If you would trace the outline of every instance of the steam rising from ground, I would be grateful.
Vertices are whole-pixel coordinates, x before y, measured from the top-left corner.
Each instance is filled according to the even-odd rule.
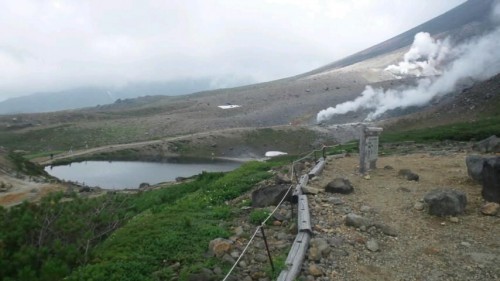
[[[406,75],[412,75],[418,77],[432,75],[418,80],[416,85],[402,89],[390,89],[386,90],[367,86],[358,98],[320,111],[317,116],[317,122],[326,121],[334,116],[361,109],[371,110],[366,119],[372,120],[389,110],[414,106],[423,106],[436,97],[442,96],[454,90],[458,82],[463,79],[484,80],[500,72],[500,27],[492,32],[476,40],[452,47],[447,39],[443,40],[435,40],[427,33],[417,33],[410,49],[404,56],[404,60],[396,65],[392,65],[384,69],[399,77]]]

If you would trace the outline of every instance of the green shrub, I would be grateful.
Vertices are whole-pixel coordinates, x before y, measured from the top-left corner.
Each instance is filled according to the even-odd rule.
[[[259,225],[268,217],[270,213],[268,210],[262,209],[254,209],[250,214],[249,219],[252,224]]]

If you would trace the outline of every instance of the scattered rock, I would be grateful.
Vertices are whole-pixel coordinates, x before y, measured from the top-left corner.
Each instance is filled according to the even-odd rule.
[[[286,194],[289,186],[283,185],[279,185],[277,186],[267,186],[259,189],[252,192],[252,207],[265,207],[273,205],[277,205]],[[289,193],[289,198],[291,195]]]
[[[415,173],[408,169],[401,169],[398,173],[399,176],[405,178],[409,181],[419,181],[419,175]]]
[[[414,205],[414,209],[420,211],[422,211],[425,207],[425,205],[421,202],[416,202]]]
[[[348,226],[359,228],[363,226],[366,228],[367,227],[373,224],[371,222],[369,219],[359,215],[357,215],[353,213],[349,213],[346,217],[345,224]]]
[[[500,209],[500,204],[493,202],[489,202],[487,203],[481,207],[481,213],[485,215],[488,215],[493,216],[497,215]]]
[[[315,264],[311,264],[308,269],[309,274],[310,274],[315,277],[318,277],[323,275],[323,271],[322,268]]]
[[[239,237],[243,235],[244,233],[243,227],[241,226],[239,226],[235,228],[234,231],[235,235]]]
[[[362,207],[361,205],[360,211],[363,213],[367,213],[372,211],[372,208],[368,206],[364,205]]]
[[[181,182],[186,180],[189,178],[183,177],[176,177],[175,180],[177,182]]]
[[[483,169],[482,177],[483,181],[482,197],[487,201],[500,203],[500,155],[489,159],[484,162]]]
[[[375,239],[371,239],[367,241],[366,244],[365,243],[367,249],[373,252],[379,251],[379,247],[378,243]]]
[[[500,139],[495,135],[493,135],[489,137],[476,143],[472,146],[472,150],[475,151],[483,153],[496,153],[500,152]]]
[[[467,156],[466,157],[466,161],[467,171],[470,178],[477,182],[482,183],[483,178],[482,174],[484,162],[487,158],[483,157],[479,155],[469,155]]]
[[[459,221],[458,217],[453,216],[449,218],[449,221],[454,223],[458,223]]]
[[[466,241],[462,242],[459,244],[465,247],[469,247],[472,245],[468,242],[464,242]]]
[[[464,213],[467,202],[466,194],[464,192],[451,189],[435,189],[425,195],[424,198],[425,203],[429,206],[429,214],[439,216],[455,216]]]
[[[384,166],[384,170],[393,170],[395,169],[391,166],[389,165],[385,165],[387,166]]]
[[[371,179],[370,175],[365,175],[363,178],[366,180],[370,180]]]
[[[306,194],[317,195],[321,190],[319,189],[307,186],[303,187],[302,186],[302,190],[304,194]]]
[[[334,180],[330,182],[326,185],[325,190],[326,192],[335,193],[345,194],[349,194],[353,192],[353,188],[349,180],[342,178],[335,178]]]
[[[139,189],[144,190],[144,189],[148,189],[150,186],[150,184],[148,183],[144,183],[146,182],[142,183],[139,185]]]
[[[212,253],[217,257],[221,257],[230,252],[231,251],[233,242],[230,240],[222,238],[217,238],[209,242],[209,251]]]
[[[282,184],[290,184],[292,182],[288,175],[280,173],[277,173],[275,176],[275,183],[279,185]]]
[[[345,203],[342,201],[343,200],[337,197],[330,197],[329,199],[328,197],[328,202],[332,203],[334,205],[341,205]]]
[[[386,235],[395,237],[399,235],[398,234],[395,228],[392,227],[392,226],[381,223],[375,223],[374,226],[380,230],[380,231]]]
[[[308,251],[308,259],[312,261],[318,262],[320,261],[322,256],[319,249],[311,246]]]

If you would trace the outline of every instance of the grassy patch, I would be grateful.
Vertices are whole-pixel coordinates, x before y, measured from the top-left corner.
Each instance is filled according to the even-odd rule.
[[[224,203],[247,191],[258,182],[269,177],[268,171],[273,163],[249,162],[238,169],[227,174],[219,173],[204,173],[195,181],[187,185],[195,190],[169,204],[157,204],[143,212],[117,231],[108,239],[93,251],[91,262],[75,271],[68,280],[168,280],[177,276],[182,280],[186,280],[191,273],[195,273],[204,268],[210,268],[217,264],[224,268],[228,267],[219,260],[204,257],[204,253],[208,250],[209,241],[218,237],[228,237],[229,233],[226,221],[234,215],[234,211]],[[165,193],[161,195],[147,192],[137,204],[143,207],[153,202],[166,200],[162,196],[171,196]],[[176,271],[170,269],[169,266],[176,263],[182,264]]]
[[[487,118],[471,122],[464,122],[422,129],[417,129],[405,131],[390,131],[382,133],[381,138],[380,136],[381,142],[401,142],[405,141],[428,142],[433,142],[446,140],[461,141],[480,140],[488,137],[492,135],[500,135],[500,117],[493,117],[491,118]]]
[[[254,209],[250,214],[249,219],[252,224],[259,225],[268,217],[270,213],[268,210],[262,209]]]
[[[24,154],[14,152],[10,152],[8,155],[9,159],[11,160],[15,167],[17,171],[30,176],[49,176],[45,171],[42,166],[40,166],[34,163],[27,160],[23,155]]]
[[[31,152],[31,154],[37,154],[39,153],[46,154],[52,151],[67,151],[70,149],[82,149],[88,147],[93,147],[142,140],[144,137],[139,129],[125,126],[103,126],[102,128],[84,127],[80,127],[70,124],[45,128],[37,128],[20,131],[2,131],[0,134],[0,142],[4,146],[11,149],[19,149]]]

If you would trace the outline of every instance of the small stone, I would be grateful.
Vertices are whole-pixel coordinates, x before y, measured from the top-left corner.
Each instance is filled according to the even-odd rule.
[[[370,212],[371,211],[371,207],[365,205],[361,207],[360,210],[361,212],[366,213]]]
[[[485,215],[493,216],[497,215],[500,209],[500,204],[493,202],[489,202],[487,203],[481,207],[481,213]]]
[[[449,220],[450,222],[457,223],[459,222],[459,219],[456,217],[450,217]]]
[[[466,241],[462,242],[461,241],[460,245],[465,247],[469,247],[472,245],[468,242],[464,242]]]
[[[243,226],[239,226],[235,228],[234,231],[235,235],[239,237],[244,234],[244,231],[242,227]]]
[[[388,225],[381,223],[376,223],[375,226],[376,227],[386,235],[396,237],[398,236],[396,229]]]
[[[321,254],[318,248],[314,247],[311,247],[308,252],[308,260],[315,261],[315,262],[319,262],[321,259]]]
[[[254,260],[255,260],[262,263],[262,262],[266,262],[268,259],[266,255],[262,254],[256,254],[254,258]]]
[[[315,277],[318,277],[323,275],[323,271],[322,268],[315,264],[311,264],[308,269],[309,273],[310,274]]]
[[[242,260],[239,262],[239,266],[243,268],[246,268],[247,267],[247,263],[244,261]]]
[[[235,263],[235,259],[229,255],[228,254],[224,254],[222,258],[223,261],[227,263],[232,265],[233,264]]]
[[[391,167],[393,166],[388,165],[384,166],[384,169],[387,170],[392,170],[395,168]]]
[[[375,239],[371,239],[366,242],[366,248],[369,250],[373,252],[379,251],[379,247],[378,243]]]
[[[421,202],[416,202],[414,205],[414,209],[420,211],[424,210],[425,205]]]
[[[366,180],[370,180],[371,179],[370,175],[365,175],[363,178]]]
[[[227,253],[231,250],[233,242],[233,241],[227,239],[221,238],[217,238],[209,242],[209,249],[216,257],[220,257]]]
[[[342,178],[335,178],[334,180],[328,183],[325,187],[325,191],[327,192],[334,193],[349,194],[353,192],[353,187],[349,180]]]
[[[334,205],[341,205],[345,203],[342,201],[343,200],[337,197],[330,197],[328,200],[328,202],[332,203]]]
[[[236,259],[239,257],[240,253],[239,251],[234,251],[230,253],[231,257],[232,257]]]
[[[357,215],[353,213],[349,213],[346,217],[345,223],[347,226],[351,226],[357,228],[361,228],[359,227],[364,226],[366,227],[370,225],[371,225],[371,221],[368,219],[364,217]]]
[[[282,223],[280,221],[276,220],[277,221],[273,221],[273,226],[281,226]]]

